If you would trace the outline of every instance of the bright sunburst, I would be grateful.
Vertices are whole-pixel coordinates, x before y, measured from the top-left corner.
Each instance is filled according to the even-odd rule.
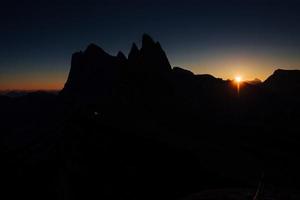
[[[236,82],[238,83],[242,82],[242,77],[240,76],[236,76],[235,79]]]
[[[235,80],[237,89],[237,93],[239,97],[240,89],[240,85],[242,82],[242,77],[240,76],[235,76]]]

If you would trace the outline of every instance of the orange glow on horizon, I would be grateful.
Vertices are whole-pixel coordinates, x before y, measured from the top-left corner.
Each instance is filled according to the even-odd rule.
[[[10,91],[14,90],[23,91],[33,91],[42,90],[46,91],[61,90],[64,86],[65,83],[67,79],[67,74],[65,71],[64,73],[60,72],[32,72],[32,73],[6,74],[0,74],[0,91]]]
[[[259,79],[262,81],[266,80],[275,70],[279,68],[284,69],[299,69],[300,60],[283,60],[278,57],[267,55],[256,55],[255,52],[252,54],[239,53],[233,54],[225,54],[225,56],[222,52],[211,55],[207,55],[195,54],[196,59],[192,60],[187,60],[183,62],[177,63],[175,65],[182,66],[188,66],[187,69],[192,71],[196,74],[210,74],[217,78],[221,78],[225,80],[233,80],[235,77],[232,75],[242,74],[243,81],[250,81],[255,79]]]
[[[64,80],[58,81],[58,80],[51,82],[50,80],[48,81],[34,81],[36,80],[30,81],[19,81],[21,82],[11,80],[10,82],[2,83],[0,85],[0,91],[11,91],[15,90],[20,91],[39,91],[37,90],[50,91],[61,90],[64,86],[65,82]]]
[[[39,83],[33,84],[19,84],[15,83],[17,84],[1,85],[0,90],[1,91],[55,91],[60,90],[63,88],[64,84],[58,83],[40,84]]]

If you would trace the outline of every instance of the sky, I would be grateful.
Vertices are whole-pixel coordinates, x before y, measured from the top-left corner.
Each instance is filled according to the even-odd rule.
[[[72,53],[80,50],[84,50],[89,43],[95,43],[114,56],[120,49],[127,55],[133,41],[140,45],[142,34],[147,33],[161,43],[168,56],[172,66],[178,66],[192,71],[197,74],[211,74],[216,77],[230,80],[239,74],[244,79],[250,80],[257,78],[264,80],[276,69],[300,69],[300,1],[243,0],[205,1],[197,0],[171,1],[163,0],[157,1],[93,0],[79,0],[67,1],[59,0],[45,1],[23,0],[16,1],[0,2],[0,90],[24,89],[28,90],[47,89],[61,89],[66,81],[70,67]]]

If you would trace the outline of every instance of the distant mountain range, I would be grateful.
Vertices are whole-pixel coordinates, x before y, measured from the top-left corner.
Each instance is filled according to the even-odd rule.
[[[299,136],[300,112],[300,70],[277,70],[263,82],[257,79],[241,83],[239,93],[234,81],[219,79],[207,74],[198,75],[179,67],[171,67],[166,54],[159,43],[154,41],[150,36],[144,34],[141,49],[134,43],[127,58],[121,51],[115,56],[110,55],[95,44],[89,45],[85,51],[73,53],[70,72],[63,90],[58,94],[39,92],[31,92],[27,94],[12,92],[6,96],[0,95],[0,119],[1,123],[0,146],[2,162],[1,179],[4,186],[3,191],[15,199],[25,198],[34,199],[174,199],[198,199],[226,197],[234,198],[238,196],[253,199],[259,181],[263,191],[259,191],[259,198],[288,199],[298,199],[297,192],[300,188],[300,165],[298,161],[300,146]]]
[[[2,90],[1,92],[0,90],[0,95],[2,95],[10,97],[21,97],[31,93],[44,93],[57,94],[61,91],[57,90]]]
[[[216,78],[210,75],[196,75],[189,71],[179,67],[171,67],[167,57],[159,42],[155,42],[149,35],[144,34],[142,40],[142,46],[140,50],[134,42],[127,57],[121,52],[114,56],[108,54],[101,48],[94,44],[90,44],[85,51],[74,53],[72,57],[71,67],[68,79],[60,95],[76,101],[84,101],[92,103],[96,103],[108,104],[121,98],[128,103],[134,101],[143,96],[154,101],[153,97],[161,97],[161,99],[181,97],[184,98],[188,96],[193,98],[214,93],[216,95],[235,95],[232,81],[223,81],[222,79]],[[245,81],[242,88],[247,94],[247,90],[257,88],[267,90],[264,92],[277,92],[275,93],[298,91],[300,83],[300,70],[285,70],[279,69],[262,83],[258,78],[251,81]]]
[[[165,87],[177,87],[174,85],[184,85],[192,82],[196,80],[196,82],[206,81],[217,82],[221,83],[221,79],[208,75],[196,75],[185,69],[178,67],[171,67],[167,57],[159,42],[155,42],[149,35],[144,34],[142,40],[142,46],[140,50],[134,42],[127,57],[121,51],[115,56],[110,55],[101,48],[94,44],[90,44],[85,51],[75,52],[72,57],[71,66],[68,78],[63,89],[60,93],[63,96],[69,96],[75,99],[95,99],[95,97],[101,97],[102,101],[123,90],[129,89],[129,87],[135,87],[135,90],[150,90],[157,92]],[[265,88],[273,92],[289,92],[298,90],[300,86],[300,70],[288,70],[278,69],[269,77],[263,82],[258,79],[248,81],[244,81],[244,84],[263,86]],[[2,91],[1,94],[13,97],[21,96],[34,91],[14,91]],[[48,91],[47,92],[56,93],[59,91]],[[197,87],[195,82],[193,87]]]

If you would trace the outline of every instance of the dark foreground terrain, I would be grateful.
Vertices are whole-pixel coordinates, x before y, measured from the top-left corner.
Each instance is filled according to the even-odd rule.
[[[154,42],[148,35],[144,35],[140,50],[134,43],[127,58],[121,51],[117,56],[111,56],[94,44],[89,45],[85,51],[73,54],[71,67],[68,79],[63,90],[58,94],[38,92],[12,97],[4,95],[0,96],[1,143],[1,178],[3,195],[8,195],[9,199],[21,198],[40,199],[253,199],[257,191],[260,199],[299,199],[297,192],[300,188],[299,140],[300,104],[300,70],[277,70],[263,83],[242,83],[239,95],[234,82],[221,80],[209,75],[196,75],[191,72],[178,67],[171,67],[165,53],[158,42]]]

